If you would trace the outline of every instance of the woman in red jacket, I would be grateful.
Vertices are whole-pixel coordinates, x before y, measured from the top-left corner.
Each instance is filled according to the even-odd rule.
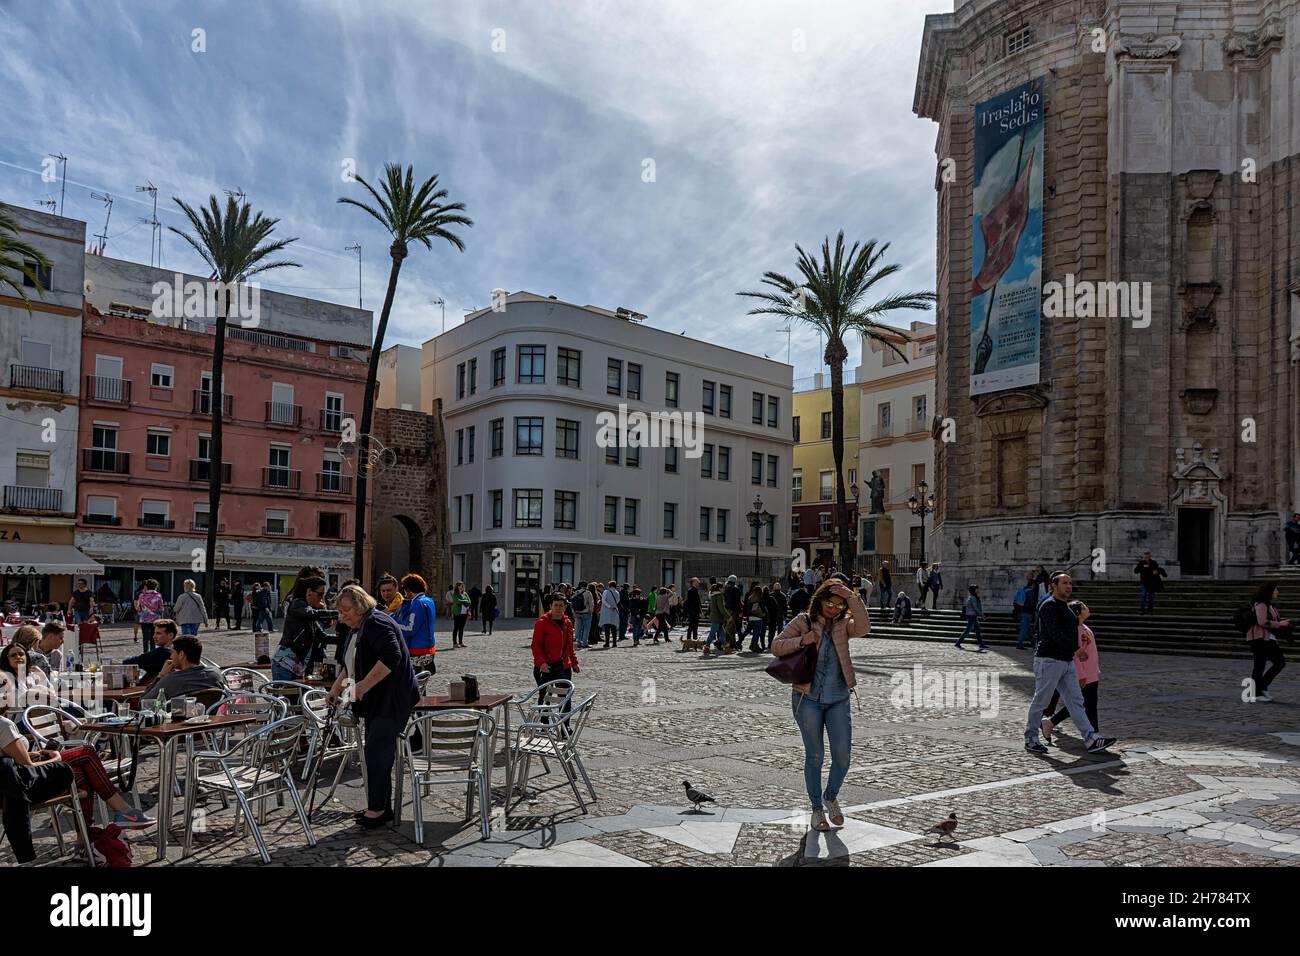
[[[568,601],[560,591],[552,595],[548,613],[538,619],[534,628],[532,643],[535,682],[539,685],[555,680],[571,680],[573,675],[581,672],[574,648],[574,630],[572,622],[564,612]]]

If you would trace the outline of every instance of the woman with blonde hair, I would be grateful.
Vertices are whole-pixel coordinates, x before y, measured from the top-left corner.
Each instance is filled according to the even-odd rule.
[[[208,621],[207,611],[203,598],[196,590],[195,582],[191,579],[186,579],[183,583],[183,592],[177,597],[173,607],[173,618],[179,626],[181,635],[198,636],[201,625],[206,625]]]

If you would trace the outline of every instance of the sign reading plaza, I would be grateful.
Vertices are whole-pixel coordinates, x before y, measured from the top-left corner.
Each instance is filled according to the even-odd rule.
[[[1043,152],[1043,97],[1041,77],[975,106],[974,150],[974,216],[972,224],[971,349],[970,395],[975,395],[1038,383],[1040,358]]]

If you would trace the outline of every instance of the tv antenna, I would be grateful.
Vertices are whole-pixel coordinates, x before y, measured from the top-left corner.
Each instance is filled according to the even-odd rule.
[[[59,160],[62,164],[62,181],[58,215],[62,216],[64,198],[66,191],[66,168],[68,157],[61,153],[48,153],[47,157]]]
[[[101,256],[105,248],[108,236],[107,232],[114,200],[110,194],[103,194],[91,191],[91,198],[104,202],[107,210],[105,222],[102,233],[95,236],[101,240],[98,251]]]
[[[52,214],[54,213],[58,204],[56,200],[51,196],[47,195],[45,199],[36,201],[36,205],[39,207],[48,208]]]
[[[246,201],[246,196],[241,187],[236,187],[233,189],[223,188],[223,191],[229,198],[234,199],[241,204]]]
[[[139,222],[151,225],[151,266],[155,265],[155,247],[157,247],[157,265],[161,266],[161,224],[157,217],[157,187],[148,180],[146,185],[134,187],[137,193],[147,193],[151,195],[153,203],[153,211],[150,218],[137,217]]]
[[[344,251],[356,251],[358,262],[358,309],[362,308],[362,255],[361,253],[362,247],[360,243],[355,243],[347,247],[346,246]]]

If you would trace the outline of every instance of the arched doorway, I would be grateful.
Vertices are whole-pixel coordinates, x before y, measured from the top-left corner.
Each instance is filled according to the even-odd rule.
[[[377,531],[375,542],[375,578],[388,571],[399,577],[410,572],[423,573],[422,535],[418,524],[407,515],[392,515]]]

